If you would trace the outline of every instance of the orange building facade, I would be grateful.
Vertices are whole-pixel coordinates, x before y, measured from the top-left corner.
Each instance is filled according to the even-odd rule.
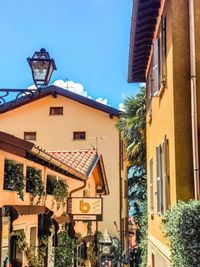
[[[38,243],[41,236],[46,236],[47,240],[47,253],[45,259],[45,266],[54,266],[53,250],[55,246],[57,233],[66,225],[70,227],[74,226],[75,232],[80,233],[82,238],[92,234],[98,229],[98,224],[95,220],[91,224],[91,233],[88,233],[88,225],[83,220],[78,222],[74,225],[73,219],[67,211],[67,205],[66,198],[61,204],[52,193],[51,182],[53,178],[57,182],[61,181],[62,186],[66,185],[68,195],[72,198],[77,196],[83,200],[85,196],[89,197],[88,201],[92,198],[101,198],[100,194],[106,195],[109,191],[103,168],[103,162],[102,158],[98,156],[95,150],[70,151],[65,154],[62,159],[59,156],[52,153],[48,153],[31,143],[4,132],[0,132],[0,174],[1,178],[0,185],[0,247],[0,256],[1,266],[3,266],[7,256],[10,261],[18,257],[22,262],[23,266],[29,266],[24,252],[18,248],[15,238],[11,236],[13,232],[23,231],[25,235],[27,244],[33,248],[35,256],[37,253]],[[43,185],[43,193],[40,198],[36,194],[33,199],[33,188],[32,181],[36,182],[37,175],[41,176],[40,177],[39,183]],[[77,252],[77,257],[81,261],[80,255]],[[34,180],[31,180],[31,173]],[[89,190],[84,190],[86,186]],[[98,193],[97,188],[100,190]]]

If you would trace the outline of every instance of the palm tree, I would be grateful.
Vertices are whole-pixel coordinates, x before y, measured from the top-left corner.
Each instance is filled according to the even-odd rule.
[[[124,102],[125,111],[121,115],[119,120],[117,123],[117,127],[121,134],[122,138],[124,142],[127,159],[130,166],[134,165],[135,166],[145,166],[146,162],[146,157],[145,134],[145,115],[146,111],[145,98],[145,87],[141,87],[139,93],[135,96],[130,96],[125,99]]]
[[[141,266],[145,266],[146,262],[146,254],[147,248],[146,244],[147,224],[146,197],[146,191],[147,193],[146,184],[146,92],[145,87],[141,87],[139,93],[135,96],[130,96],[125,99],[124,102],[125,111],[121,115],[117,123],[117,127],[121,134],[122,139],[124,143],[125,152],[128,164],[129,170],[128,190],[129,194],[129,207],[132,207],[134,211],[134,217],[137,222],[139,226],[139,246],[142,252],[140,255],[142,258],[138,259],[143,262]]]

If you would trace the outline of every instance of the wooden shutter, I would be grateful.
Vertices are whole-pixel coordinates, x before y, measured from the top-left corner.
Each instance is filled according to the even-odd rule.
[[[157,184],[157,213],[161,214],[162,212],[162,208],[163,204],[162,201],[163,197],[162,188],[162,164],[161,149],[161,145],[160,145],[156,147],[156,168]]]
[[[149,115],[152,115],[152,69],[150,68],[151,70],[148,77],[148,97],[149,107],[148,105],[149,111]]]
[[[159,53],[160,55],[159,50],[159,39],[156,39],[153,44],[153,91],[154,95],[158,93],[159,89]]]
[[[165,212],[168,208],[169,210],[169,184],[168,167],[168,141],[165,136],[163,143],[163,190],[164,206],[164,210]]]
[[[162,81],[166,81],[166,17],[162,17],[161,20],[161,25],[160,42],[160,76],[162,80]]]
[[[154,206],[153,191],[153,159],[151,159],[150,162],[149,166],[150,168],[150,213],[153,214],[154,210]]]

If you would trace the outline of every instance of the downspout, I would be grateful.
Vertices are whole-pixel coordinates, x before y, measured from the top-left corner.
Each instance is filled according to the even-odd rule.
[[[69,193],[69,197],[71,198],[72,194],[80,190],[85,188],[86,186],[87,181],[83,181],[83,185],[73,190]]]
[[[198,141],[198,133],[197,112],[197,102],[196,81],[196,65],[195,44],[195,38],[194,17],[194,0],[189,0],[189,23],[190,45],[190,75],[191,83],[191,108],[192,130],[192,141],[193,163],[193,168],[194,182],[194,186],[195,200],[199,200],[200,199],[199,188],[199,162]]]

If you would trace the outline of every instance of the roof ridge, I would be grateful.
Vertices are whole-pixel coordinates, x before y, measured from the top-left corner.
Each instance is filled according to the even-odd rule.
[[[107,113],[112,117],[113,116],[119,117],[121,113],[119,109],[106,105],[95,100],[70,91],[60,87],[53,85],[51,85],[43,89],[33,92],[30,98],[30,95],[16,99],[9,101],[4,104],[0,106],[0,113],[3,113],[14,109],[19,107],[30,103],[39,99],[47,96],[52,94],[52,95],[56,96],[58,94],[62,96],[87,106],[101,111]]]
[[[97,152],[96,149],[80,149],[72,150],[74,149],[70,150],[49,150],[45,152],[50,153],[56,153],[60,152],[64,153],[71,152],[76,152],[89,151],[93,151]]]

